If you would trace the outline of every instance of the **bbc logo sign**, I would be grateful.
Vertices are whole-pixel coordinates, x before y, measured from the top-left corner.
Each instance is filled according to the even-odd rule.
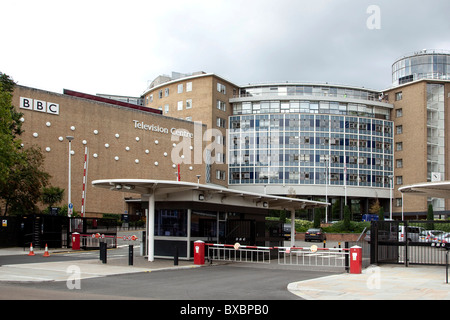
[[[22,97],[20,99],[20,107],[21,109],[25,109],[57,115],[59,115],[59,104],[33,99]]]

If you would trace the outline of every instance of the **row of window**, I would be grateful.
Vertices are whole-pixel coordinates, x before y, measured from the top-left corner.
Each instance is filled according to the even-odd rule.
[[[193,105],[192,99],[188,99],[184,101],[178,101],[177,104],[177,111],[181,111],[184,109],[190,109],[194,106]],[[217,101],[217,109],[224,111],[226,111],[226,103],[222,101],[218,100]],[[164,112],[165,114],[169,113],[170,107],[170,105],[169,104],[165,104],[164,107]],[[159,107],[159,110],[163,110],[163,107]]]
[[[302,115],[286,115],[284,118],[283,115],[263,115],[254,117],[252,116],[230,117],[230,129],[235,131],[268,130],[274,130],[297,131],[299,130],[304,131],[341,132],[381,135],[392,137],[392,123],[379,120],[373,120],[365,118],[324,116]]]
[[[332,97],[347,98],[368,100],[375,101],[381,100],[383,98],[382,94],[378,92],[359,89],[340,87],[335,87],[316,85],[279,85],[277,86],[264,86],[244,88],[240,90],[240,97],[251,97],[263,95],[285,96],[296,95]]]
[[[344,169],[333,169],[327,170],[323,168],[319,169],[309,168],[289,168],[287,167],[283,169],[259,167],[253,168],[244,168],[238,169],[230,169],[229,184],[290,184],[339,185],[383,187],[389,188],[391,185],[391,180],[389,174],[381,171],[359,170],[348,170],[347,174]]]
[[[391,153],[392,147],[392,139],[387,138],[375,137],[359,135],[360,137],[351,135],[345,138],[341,135],[341,137],[337,136],[332,137],[324,136],[322,137],[318,134],[310,136],[306,132],[299,135],[288,134],[280,135],[263,135],[257,134],[256,136],[250,135],[241,138],[233,133],[230,137],[234,149],[245,149],[249,150],[258,149],[276,149],[281,148],[298,150],[299,148],[304,149],[315,149],[313,148],[324,149],[341,150],[345,147],[347,151],[370,151],[378,153]],[[397,150],[401,150],[402,144],[397,142]]]
[[[349,115],[369,117],[376,117],[385,119],[389,119],[390,111],[386,108],[378,107],[367,105],[338,102],[320,101],[303,101],[294,100],[290,101],[266,101],[233,103],[233,115],[254,114],[277,113],[300,113],[323,114],[334,114]]]

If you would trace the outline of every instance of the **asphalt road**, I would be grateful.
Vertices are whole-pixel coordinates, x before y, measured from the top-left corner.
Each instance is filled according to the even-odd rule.
[[[65,282],[12,283],[0,282],[0,299],[53,300],[85,300],[89,299],[110,300],[143,299],[174,300],[295,300],[300,298],[287,290],[287,286],[290,282],[304,280],[329,275],[327,272],[288,270],[279,270],[270,268],[235,265],[237,264],[178,270],[159,271],[102,277],[82,280],[80,289],[68,289]]]

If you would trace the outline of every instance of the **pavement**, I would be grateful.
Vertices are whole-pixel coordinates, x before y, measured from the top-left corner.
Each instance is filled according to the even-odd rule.
[[[450,300],[450,284],[446,282],[446,266],[423,266],[411,265],[407,267],[396,265],[383,265],[381,266],[370,266],[362,270],[361,274],[338,273],[324,277],[290,283],[286,289],[292,293],[306,300]],[[128,256],[114,256],[114,249],[109,249],[107,263],[103,264],[99,259],[98,250],[92,254],[94,259],[84,259],[67,261],[50,261],[50,258],[42,257],[44,250],[35,250],[36,257],[30,257],[30,263],[10,264],[4,264],[0,266],[0,282],[24,282],[67,281],[75,272],[82,279],[140,272],[153,272],[161,270],[173,270],[204,267],[196,265],[191,261],[179,260],[178,265],[174,267],[174,261],[167,259],[156,259],[152,263],[142,256],[134,257],[132,266],[128,266]],[[0,249],[0,255],[25,255],[29,253],[20,248],[12,248],[8,249]],[[49,251],[51,256],[74,254],[84,254],[79,252],[63,251],[59,250]],[[42,262],[35,259],[49,259],[49,262]],[[275,268],[275,264],[271,263],[269,268]]]
[[[29,257],[30,263],[4,264],[0,266],[0,281],[17,282],[67,281],[70,276],[77,275],[80,280],[90,278],[133,273],[146,272],[151,272],[163,270],[171,270],[201,267],[196,265],[191,261],[178,260],[178,266],[174,266],[174,261],[166,259],[156,259],[152,263],[143,257],[134,255],[133,266],[128,266],[128,255],[114,255],[114,249],[108,249],[107,258],[107,262],[105,265],[99,258],[99,250],[94,250],[86,252],[61,250],[49,250],[50,257],[43,257],[44,250],[38,250],[34,249],[35,256]],[[10,248],[8,249],[0,249],[0,256],[5,256],[22,255],[27,256],[29,252],[22,249],[24,248]],[[61,259],[50,261],[54,258],[63,255],[91,255],[92,259],[85,257],[78,260],[69,260],[61,261]],[[43,262],[45,258],[49,262]]]

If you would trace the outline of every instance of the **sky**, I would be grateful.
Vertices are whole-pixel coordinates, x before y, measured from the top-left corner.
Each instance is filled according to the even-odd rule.
[[[112,94],[130,96],[140,96],[157,76],[174,72],[189,73],[200,71],[217,74],[237,85],[273,82],[315,82],[348,85],[380,90],[388,88],[391,84],[391,65],[401,56],[424,49],[450,49],[450,18],[450,0],[316,0],[312,1],[294,0],[126,0],[76,0],[5,0],[0,2],[0,14],[3,27],[0,48],[0,72],[8,74],[17,84],[59,93],[67,89],[93,94]]]

